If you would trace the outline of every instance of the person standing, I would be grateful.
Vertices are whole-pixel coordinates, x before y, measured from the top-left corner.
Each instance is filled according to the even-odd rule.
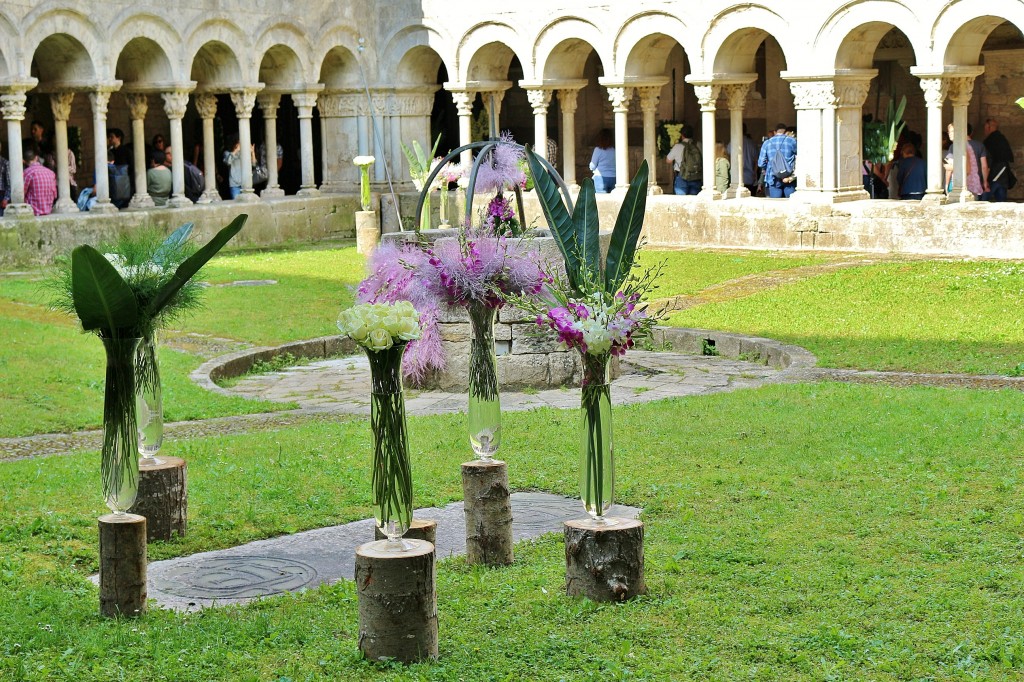
[[[38,216],[50,214],[57,197],[57,186],[55,173],[40,163],[37,150],[31,145],[24,149],[23,158],[25,166],[23,173],[25,202],[33,208],[34,215]]]
[[[989,169],[983,145],[971,139],[973,128],[969,123],[967,127],[966,166],[964,170],[964,182],[967,189],[974,195],[976,200],[986,200],[989,191],[988,176]],[[954,148],[954,125],[950,122],[947,127],[947,134],[950,144],[946,154],[944,166],[946,170],[946,188],[947,194],[953,191],[952,185],[954,168],[953,152]]]
[[[724,196],[730,184],[730,162],[726,153],[725,145],[719,142],[715,144],[715,190]]]
[[[612,134],[609,129],[604,128],[598,134],[589,167],[593,174],[596,192],[610,193],[614,187],[616,182],[615,151]]]
[[[166,165],[166,156],[164,151],[154,149],[151,153],[150,160],[150,166],[146,174],[147,190],[155,205],[159,207],[166,206],[172,190],[173,180],[171,171]]]
[[[750,136],[746,123],[743,123],[743,130],[742,146],[743,168],[743,175],[742,180],[743,184],[753,197],[756,193],[757,189],[758,171],[757,163],[758,155],[758,148]],[[730,158],[733,154],[732,143],[731,141],[726,148]]]
[[[1016,179],[1010,166],[1015,161],[1011,145],[1000,130],[998,120],[990,117],[986,119],[984,129],[986,136],[983,143],[988,156],[988,161],[990,168],[989,183],[992,201],[999,202],[1006,200],[1008,191],[1016,185]]]
[[[673,186],[675,195],[698,195],[701,189],[703,164],[701,151],[692,139],[694,132],[692,125],[686,124],[680,128],[680,140],[672,148],[666,157],[672,168],[674,179]]]
[[[796,188],[795,164],[797,151],[797,142],[795,138],[787,134],[787,126],[783,122],[776,125],[775,134],[763,143],[758,158],[757,166],[765,171],[765,184],[769,198],[787,198],[792,195]]]
[[[922,158],[916,156],[916,148],[911,142],[905,142],[902,146],[902,156],[897,162],[896,179],[900,200],[921,200],[925,195],[927,186],[926,169],[926,164]]]

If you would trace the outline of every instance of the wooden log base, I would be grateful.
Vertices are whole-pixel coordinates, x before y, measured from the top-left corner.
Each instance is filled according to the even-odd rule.
[[[395,660],[406,664],[438,657],[438,627],[436,589],[436,561],[434,544],[420,540],[407,540],[410,549],[400,552],[381,551],[378,542],[364,544],[356,549],[355,571],[358,605],[358,646],[364,656],[372,661]]]
[[[437,525],[436,521],[429,519],[418,519],[414,518],[411,522],[410,527],[403,536],[403,540],[422,540],[434,545],[436,542],[436,533]],[[386,534],[376,525],[374,534],[375,540],[382,540],[386,539]]]
[[[160,457],[160,463],[150,466],[140,466],[139,475],[139,489],[136,502],[128,512],[146,517],[147,521],[148,541],[161,540],[170,540],[175,536],[184,537],[187,530],[187,465],[184,459],[174,457]]]
[[[510,565],[514,562],[512,520],[513,522],[507,467],[505,461],[493,460],[488,461],[477,460],[461,464],[464,498],[466,527],[467,563],[494,566]]]
[[[110,514],[99,517],[100,568],[99,573],[100,601],[100,614],[106,617],[135,617],[145,613],[147,596],[147,567],[146,518],[135,514]]]
[[[590,519],[567,521],[564,526],[566,565],[566,592],[568,596],[583,596],[595,601],[624,601],[646,593],[646,586],[644,578],[643,523],[637,520],[617,518],[614,524],[599,524]]]

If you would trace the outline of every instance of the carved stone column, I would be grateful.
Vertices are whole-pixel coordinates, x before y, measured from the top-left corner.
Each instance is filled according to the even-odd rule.
[[[576,139],[574,122],[579,89],[578,88],[558,90],[559,103],[562,115],[562,131],[563,135],[561,148],[562,170],[563,180],[570,189],[574,190],[578,189],[576,178]]]
[[[317,103],[320,112],[322,144],[322,181],[320,189],[321,193],[336,193],[356,191],[359,182],[357,169],[350,163],[358,153],[358,132],[357,127],[358,95],[353,93],[329,92],[320,94]]]
[[[203,168],[205,184],[204,192],[197,203],[207,204],[221,200],[216,185],[216,152],[214,138],[214,130],[213,121],[216,115],[217,103],[216,95],[210,93],[202,93],[195,96],[196,107],[202,121],[203,137]]]
[[[242,179],[241,191],[236,200],[240,202],[256,202],[258,198],[253,189],[251,148],[252,149],[250,122],[256,96],[260,88],[256,87],[244,87],[233,89],[230,94],[238,118],[239,130],[240,156]]]
[[[967,148],[967,109],[973,94],[975,75],[959,75],[945,78],[947,93],[952,105],[953,113],[953,187],[949,194],[948,201],[953,202],[967,202],[976,200],[975,195],[968,189],[966,181],[966,172],[968,167]]]
[[[392,171],[392,180],[401,184],[411,183],[411,177],[407,172],[407,167],[402,163],[404,156],[401,147],[402,140],[425,140],[432,146],[431,129],[431,117],[437,86],[422,86],[396,90],[390,100],[389,111],[392,132],[388,147],[389,160]]]
[[[277,145],[277,115],[281,94],[274,92],[263,92],[257,96],[257,102],[262,112],[264,120],[264,144],[268,176],[267,186],[261,192],[261,198],[265,199],[283,197],[285,192],[279,187]],[[301,111],[300,113],[300,129],[301,127]]]
[[[54,121],[55,158],[57,169],[57,183],[58,197],[52,213],[75,213],[79,210],[74,198],[70,196],[70,182],[68,158],[68,147],[67,122],[70,116],[74,92],[68,91],[61,91],[50,95],[50,100]]]
[[[826,95],[821,104],[823,111],[823,140],[835,139],[835,147],[822,160],[830,162],[828,168],[835,168],[834,184],[839,200],[866,199],[871,196],[863,187],[863,108],[870,86],[871,78],[876,74],[874,70],[847,76],[835,76],[831,98]],[[822,182],[823,191],[829,191],[833,184],[830,177],[826,175]]]
[[[743,125],[743,114],[751,83],[731,83],[723,86],[723,93],[726,97],[730,120],[730,147],[732,151],[732,157],[730,161],[730,185],[726,194],[726,198],[745,198],[750,196],[750,192],[743,183],[745,168]]]
[[[457,110],[459,121],[459,147],[468,144],[472,141],[472,110],[476,95],[476,91],[452,91],[452,96]],[[468,150],[461,153],[460,162],[465,169],[472,165],[473,152]]]
[[[714,153],[716,140],[715,125],[715,119],[716,103],[720,89],[720,85],[708,83],[694,83],[694,90],[700,106],[702,125],[702,140],[703,184],[702,189],[698,196],[706,200],[722,199],[722,195],[715,188],[715,158]]]
[[[505,89],[499,89],[497,90],[485,91],[480,93],[485,107],[487,109],[489,117],[489,130],[497,135],[500,135],[500,115]]]
[[[106,119],[109,101],[112,92],[119,88],[120,83],[112,84],[100,84],[92,91],[88,93],[93,114],[94,152],[94,167],[97,201],[89,211],[93,213],[103,213],[110,214],[117,213],[118,209],[111,203],[108,172]]]
[[[943,166],[942,141],[945,130],[942,119],[943,103],[946,97],[946,81],[940,77],[929,77],[921,76],[920,85],[924,93],[927,120],[925,149],[924,153],[927,164],[927,189],[923,201],[932,204],[945,204],[944,170]]]
[[[305,197],[311,197],[321,195],[315,184],[313,139],[312,132],[312,123],[313,109],[317,101],[317,91],[308,91],[292,94],[292,99],[298,111],[300,138],[301,184],[297,195]]]
[[[634,93],[631,87],[608,86],[607,88],[614,114],[615,136],[616,182],[615,189],[624,191],[629,186],[628,143],[628,109]]]
[[[657,182],[656,173],[658,164],[655,119],[662,86],[647,86],[638,88],[643,118],[643,138],[644,156],[648,164],[649,170],[648,190],[650,194],[661,194],[662,190]]]
[[[0,110],[7,124],[8,140],[8,153],[10,158],[11,200],[4,212],[4,217],[30,216],[35,215],[32,207],[25,202],[24,189],[22,135],[21,125],[26,113],[26,91],[34,87],[37,82],[35,78],[27,81],[6,87],[0,97]]]
[[[527,94],[534,116],[534,152],[543,158],[547,159],[547,116],[552,94],[551,89],[528,89]]]
[[[129,109],[132,126],[134,177],[135,192],[129,203],[130,208],[140,209],[153,207],[154,203],[147,191],[146,173],[147,169],[145,146],[145,133],[144,120],[148,112],[148,94],[139,92],[124,93]]]
[[[183,148],[182,119],[185,114],[192,87],[178,88],[171,91],[161,93],[164,103],[164,110],[169,119],[172,154],[172,193],[167,205],[173,208],[189,207],[193,204],[184,194],[184,172],[185,152]]]

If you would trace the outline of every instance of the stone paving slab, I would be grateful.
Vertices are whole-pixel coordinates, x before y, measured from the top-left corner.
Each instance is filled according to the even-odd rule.
[[[371,519],[254,542],[232,548],[150,563],[148,567],[148,594],[160,607],[183,611],[250,601],[261,597],[306,589],[354,577],[355,548],[374,539],[374,523]],[[561,533],[564,521],[586,517],[579,500],[546,493],[521,492],[512,494],[513,536],[517,542],[550,533]],[[462,501],[439,508],[416,509],[415,517],[437,521],[437,558],[441,559],[465,553],[465,523]],[[614,505],[609,515],[636,519],[641,510],[633,507]]]

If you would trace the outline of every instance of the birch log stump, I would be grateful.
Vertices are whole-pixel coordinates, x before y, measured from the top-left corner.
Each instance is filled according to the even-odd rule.
[[[617,519],[614,525],[596,524],[590,519],[564,522],[564,530],[566,565],[566,592],[568,596],[583,596],[595,601],[624,601],[647,592],[644,578],[643,523],[633,519]]]
[[[135,505],[128,511],[146,517],[148,541],[161,540],[170,540],[174,536],[184,537],[187,529],[187,465],[183,459],[175,457],[161,457],[161,463],[153,466],[141,466],[139,474],[139,490]]]
[[[436,531],[437,525],[436,521],[429,519],[419,519],[413,518],[409,528],[406,533],[402,536],[404,540],[422,540],[434,545],[436,540]],[[375,540],[383,540],[388,539],[386,535],[379,527],[375,526]]]
[[[358,605],[358,647],[365,657],[374,661],[392,659],[406,663],[438,658],[438,629],[436,591],[435,550],[433,544],[418,540],[406,540],[413,547],[405,551],[390,552],[378,548],[378,543],[366,543],[356,549],[355,571]]]
[[[512,513],[506,462],[497,460],[464,462],[461,466],[462,473],[466,527],[467,563],[499,566],[512,564],[514,559],[513,548]]]
[[[147,563],[146,518],[135,514],[110,514],[99,517],[100,568],[99,573],[100,601],[100,614],[107,617],[134,617],[146,612],[147,586]]]

